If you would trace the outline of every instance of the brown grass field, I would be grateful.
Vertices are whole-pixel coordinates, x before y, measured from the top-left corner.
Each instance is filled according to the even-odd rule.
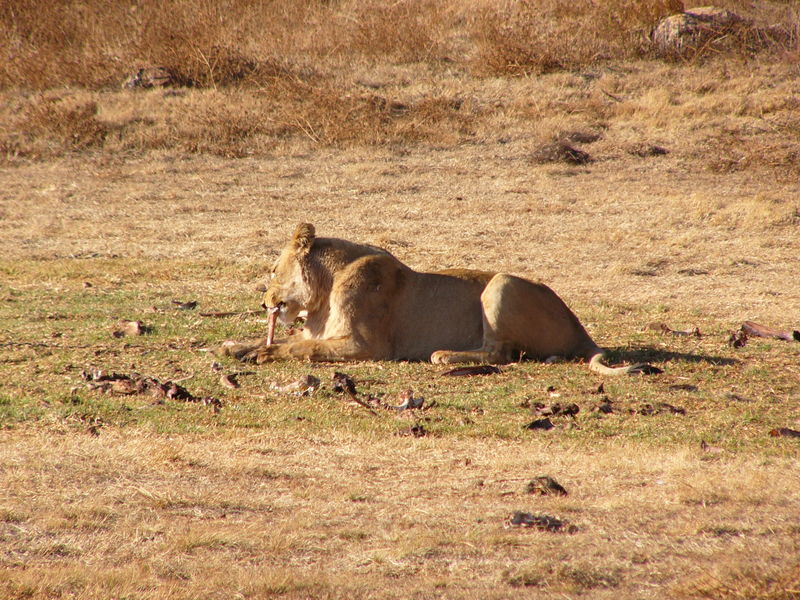
[[[135,2],[29,2],[0,5],[0,597],[12,599],[509,598],[675,598],[786,600],[800,598],[800,441],[771,431],[800,429],[800,342],[754,337],[738,348],[728,341],[746,319],[783,330],[800,329],[800,18],[795,1],[718,3],[749,19],[742,29],[665,59],[656,55],[647,35],[659,19],[681,9],[677,1],[317,0]],[[664,370],[663,375],[603,379],[579,363],[507,365],[499,375],[448,379],[432,364],[396,363],[242,365],[228,360],[212,370],[214,345],[265,334],[257,287],[298,221],[313,221],[319,234],[382,245],[415,269],[466,267],[506,271],[544,281],[565,299],[616,363],[646,360]],[[80,373],[94,369],[179,381],[192,395],[220,402],[190,402],[92,390]],[[425,411],[366,410],[332,390],[332,371],[351,374],[360,394],[392,405],[408,387],[426,400]],[[119,87],[136,68],[167,66],[181,86],[140,90]],[[553,417],[550,431],[528,430],[535,404],[578,404],[578,415]],[[516,510],[559,518],[573,527],[555,531],[507,527]],[[321,389],[302,398],[276,389],[309,373],[321,378]],[[567,488],[568,496],[532,495],[527,482],[547,474]],[[140,320],[147,328],[142,336],[113,337],[121,320]],[[588,154],[588,160],[565,160],[564,143]],[[220,374],[236,374],[241,388],[223,386]],[[703,334],[673,336],[648,324]],[[180,310],[173,301],[197,301],[195,310]],[[597,411],[607,396],[614,412]]]

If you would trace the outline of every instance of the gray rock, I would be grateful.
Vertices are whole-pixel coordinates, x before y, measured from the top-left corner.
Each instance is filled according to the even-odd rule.
[[[664,18],[654,29],[651,34],[651,38],[659,54],[663,56],[676,56],[688,51],[696,50],[702,46],[713,43],[748,25],[748,21],[736,14],[728,10],[712,6],[706,6],[689,9],[684,12]]]

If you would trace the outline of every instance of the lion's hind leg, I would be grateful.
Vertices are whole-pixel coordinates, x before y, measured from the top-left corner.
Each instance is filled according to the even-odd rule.
[[[509,363],[521,356],[537,360],[547,360],[551,357],[568,357],[583,356],[588,349],[595,349],[595,345],[573,313],[555,293],[547,286],[507,274],[498,273],[489,282],[481,295],[483,318],[483,339],[481,348],[465,352],[443,351],[435,352],[430,359],[435,363],[484,362],[495,364]]]
[[[486,314],[486,306],[483,306],[483,334],[482,347],[464,351],[442,350],[434,352],[431,356],[431,363],[436,364],[457,364],[461,363],[490,364],[506,364],[515,359],[512,347],[501,342],[496,335],[496,323]]]

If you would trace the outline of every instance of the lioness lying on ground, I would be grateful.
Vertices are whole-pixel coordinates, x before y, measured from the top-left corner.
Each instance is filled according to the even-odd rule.
[[[370,360],[429,360],[435,363],[507,363],[522,357],[545,360],[557,357],[587,359],[592,370],[606,374],[645,372],[648,365],[612,368],[600,362],[605,352],[597,346],[568,306],[547,286],[507,274],[461,269],[427,273],[414,271],[384,249],[333,238],[317,238],[312,224],[300,224],[273,267],[263,305],[270,313],[270,336],[255,343],[223,346],[220,353],[258,362],[289,358],[319,361]],[[291,325],[302,311],[307,312],[303,332],[275,345],[271,339],[276,318]]]

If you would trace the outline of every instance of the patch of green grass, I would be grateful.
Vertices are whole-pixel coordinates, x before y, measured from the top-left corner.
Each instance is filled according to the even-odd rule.
[[[0,423],[7,427],[25,423],[57,423],[79,428],[141,428],[163,433],[198,432],[223,429],[284,429],[306,433],[343,431],[367,436],[399,434],[418,424],[433,436],[522,440],[556,440],[589,445],[602,439],[625,439],[654,445],[697,446],[704,440],[732,451],[748,449],[769,454],[796,453],[793,444],[767,436],[771,428],[790,425],[796,417],[786,397],[796,393],[792,377],[775,366],[792,357],[790,345],[761,341],[735,352],[721,337],[667,338],[657,332],[633,331],[609,357],[610,362],[645,360],[663,367],[664,375],[603,380],[578,363],[547,365],[530,362],[508,365],[500,375],[465,378],[440,376],[442,369],[426,363],[360,363],[325,365],[286,362],[257,366],[219,358],[223,373],[238,373],[239,389],[226,388],[210,364],[217,360],[209,350],[226,339],[246,339],[262,335],[265,327],[261,314],[242,314],[219,318],[199,316],[204,309],[181,310],[174,304],[177,273],[189,270],[192,277],[205,277],[222,268],[227,277],[236,276],[236,266],[215,260],[192,265],[124,259],[28,261],[0,265],[11,277],[10,285],[2,289],[0,342],[4,350],[0,365],[4,389],[0,401]],[[125,374],[135,372],[165,380],[178,380],[193,396],[218,398],[223,403],[220,412],[198,402],[159,401],[148,395],[118,396],[91,390],[81,374],[94,368]],[[398,394],[408,388],[426,399],[425,411],[401,412],[377,407],[375,415],[331,390],[332,372],[342,369],[355,379],[361,399],[377,398],[384,407],[399,403]],[[242,313],[251,309],[257,298],[236,288],[233,293],[217,290],[200,297],[188,293],[180,300],[196,300],[204,307]],[[552,431],[531,431],[525,426],[536,418],[533,406],[576,403],[581,409],[575,417],[552,417]],[[309,373],[321,379],[322,387],[310,397],[299,397],[274,389]],[[139,320],[147,327],[145,335],[116,338],[112,334],[121,319]],[[628,315],[631,309],[608,304],[595,306],[593,317],[606,324],[616,314]],[[677,406],[686,414],[642,414],[642,406]],[[596,411],[603,398],[611,399],[615,410],[610,415]],[[638,309],[632,319],[641,323],[654,315]],[[105,283],[88,286],[78,283],[92,279]],[[54,283],[55,273],[64,273],[58,285]],[[148,273],[153,281],[141,281]]]

